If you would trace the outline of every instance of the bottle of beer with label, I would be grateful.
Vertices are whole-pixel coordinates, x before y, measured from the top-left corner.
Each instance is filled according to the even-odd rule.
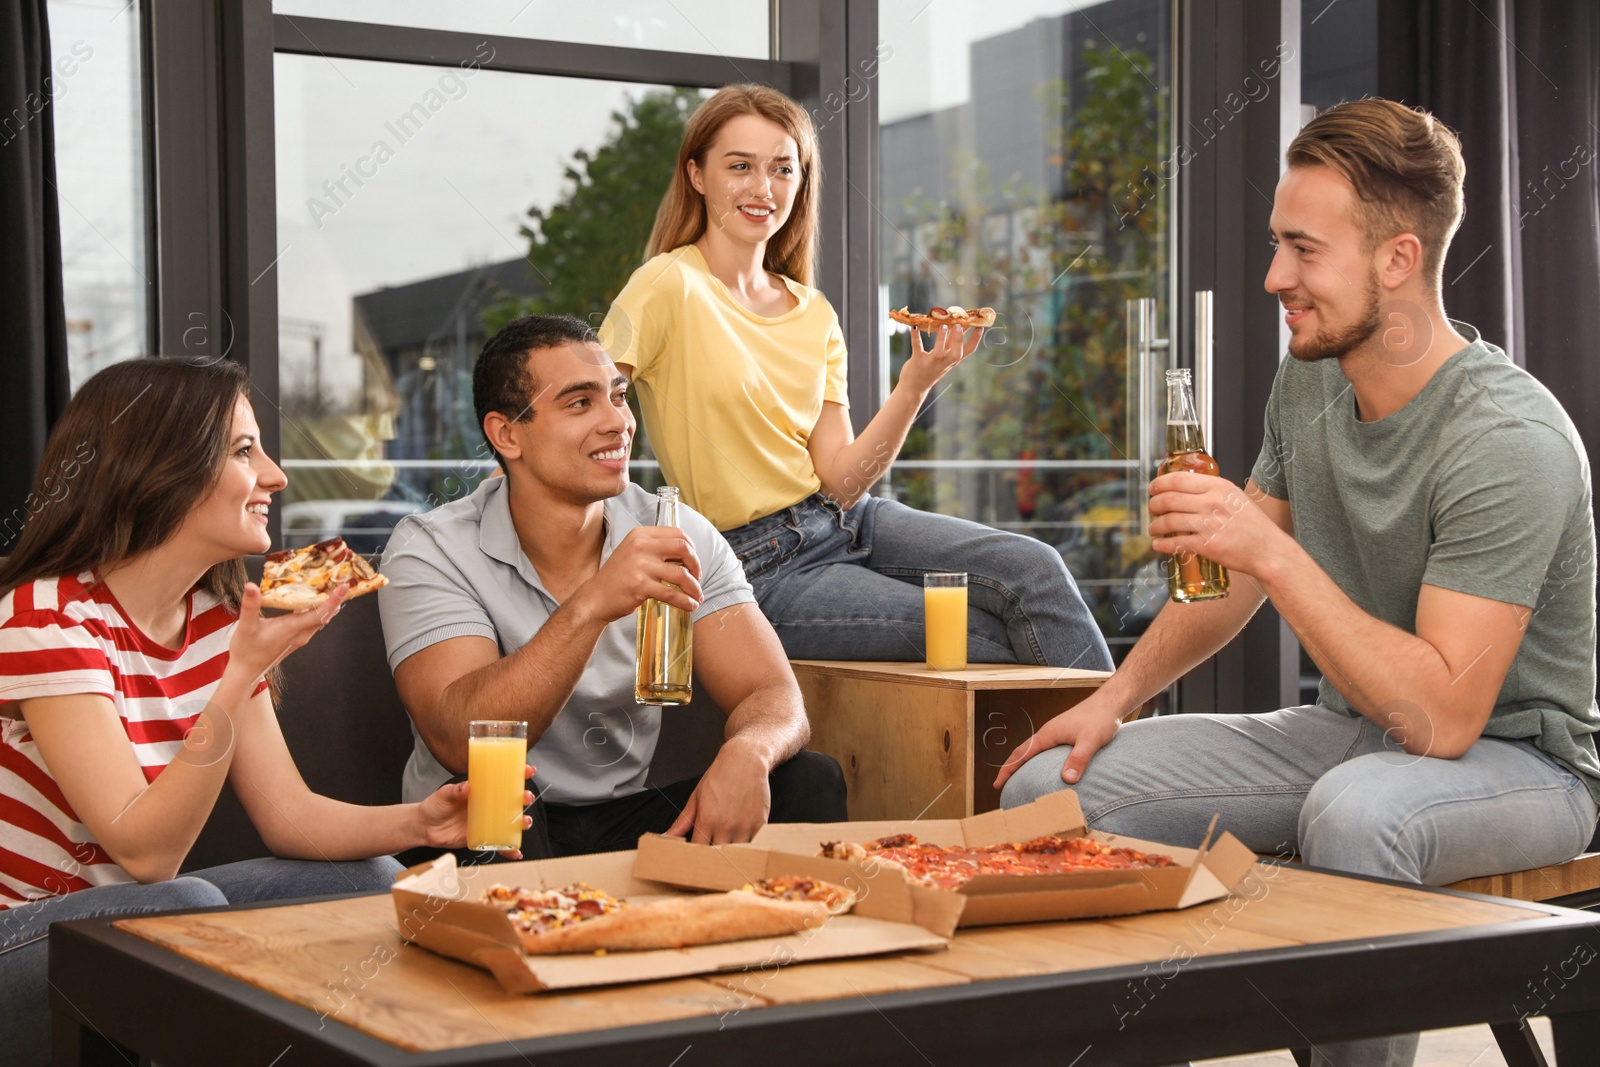
[[[692,623],[689,613],[684,609],[649,598],[636,610],[637,654],[635,697],[639,704],[666,706],[689,704],[692,697]],[[655,526],[679,527],[679,488],[671,486],[658,487]]]
[[[1184,471],[1216,475],[1220,472],[1218,464],[1206,451],[1191,382],[1191,371],[1181,368],[1166,371],[1168,393],[1167,456],[1161,467],[1161,474]],[[1170,598],[1179,602],[1192,602],[1218,599],[1228,596],[1228,571],[1218,563],[1192,553],[1173,553],[1167,557],[1166,563]]]

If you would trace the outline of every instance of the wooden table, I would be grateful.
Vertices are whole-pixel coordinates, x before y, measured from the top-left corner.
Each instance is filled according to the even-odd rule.
[[[1082,700],[1111,675],[1101,671],[980,664],[958,671],[930,671],[921,663],[798,660],[791,663],[804,697],[812,728],[811,748],[832,755],[845,771],[851,819],[961,818],[999,806],[992,780],[1011,752],[1047,720]]]
[[[1340,876],[1289,865],[1259,864],[1233,897],[1180,912],[960,931],[947,951],[834,962],[546,995],[506,995],[487,973],[400,943],[387,896],[354,897],[254,910],[223,909],[126,920],[92,919],[57,924],[49,937],[56,1066],[130,1062],[112,1040],[170,1067],[195,1064],[321,1065],[572,1067],[611,1063],[689,1067],[712,1064],[1035,1064],[1131,1067],[1488,1021],[1516,1052],[1522,1015],[1551,1015],[1560,1067],[1600,1065],[1600,918],[1588,913]]]

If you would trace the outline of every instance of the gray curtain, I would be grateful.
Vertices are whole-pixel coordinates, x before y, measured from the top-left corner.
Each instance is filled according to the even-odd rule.
[[[1379,11],[1380,95],[1426,108],[1460,133],[1467,166],[1466,215],[1444,267],[1446,310],[1476,326],[1543,382],[1561,401],[1587,443],[1600,442],[1600,374],[1596,350],[1600,342],[1600,4],[1588,0],[1381,0]]]
[[[63,294],[60,231],[55,182],[51,60],[45,0],[15,0],[0,6],[0,368],[0,556],[10,552],[30,511],[29,490],[52,421],[64,408],[70,393]]]

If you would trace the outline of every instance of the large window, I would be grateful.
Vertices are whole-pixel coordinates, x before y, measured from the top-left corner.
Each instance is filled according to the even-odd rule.
[[[1166,598],[1162,572],[1144,533],[1140,507],[1153,460],[1149,390],[1160,369],[1129,344],[1129,300],[1153,299],[1155,322],[1167,321],[1171,239],[1170,183],[1161,176],[1170,154],[1171,10],[1168,0],[1045,1],[999,5],[883,0],[880,6],[880,271],[888,306],[988,305],[1000,313],[982,348],[945,380],[918,418],[886,489],[909,504],[1037,536],[1061,550],[1119,659]],[[905,331],[889,335],[881,371],[892,381],[911,350]]]
[[[284,535],[291,546],[340,533],[364,551],[380,548],[397,519],[470,492],[494,467],[473,413],[470,372],[486,337],[509,317],[531,311],[567,313],[598,323],[639,259],[687,117],[702,96],[697,90],[498,72],[487,51],[479,61],[445,68],[279,54],[276,79],[281,452],[292,483],[285,496]],[[656,470],[647,456],[638,456],[635,476],[649,483]]]
[[[148,258],[139,5],[128,0],[49,0],[48,11],[52,58],[50,104],[54,126],[57,193],[60,219],[70,376],[73,387],[111,362],[148,353],[152,288]]]

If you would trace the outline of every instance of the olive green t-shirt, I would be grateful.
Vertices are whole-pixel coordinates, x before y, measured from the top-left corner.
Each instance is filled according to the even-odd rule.
[[[1596,546],[1588,459],[1574,425],[1548,390],[1465,323],[1452,324],[1471,343],[1448,359],[1406,407],[1378,421],[1358,422],[1354,392],[1335,358],[1305,364],[1289,356],[1282,361],[1266,410],[1264,444],[1251,477],[1263,491],[1290,504],[1296,538],[1317,563],[1364,612],[1413,634],[1420,586],[1430,585],[1532,609],[1529,622],[1483,735],[1527,740],[1577,774],[1600,802],[1600,767],[1593,735],[1600,727],[1596,696]],[[1349,703],[1325,677],[1319,703],[1355,715]]]

